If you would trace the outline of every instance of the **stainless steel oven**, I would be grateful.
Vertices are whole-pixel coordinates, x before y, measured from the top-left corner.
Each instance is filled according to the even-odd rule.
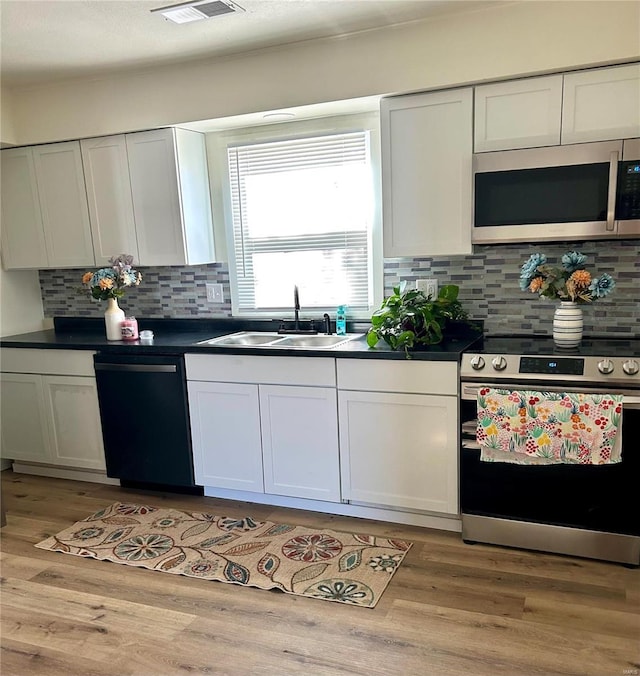
[[[463,538],[466,542],[482,542],[587,557],[640,566],[640,510],[638,506],[638,484],[640,477],[640,341],[586,340],[576,351],[557,350],[550,340],[521,340],[516,338],[490,339],[476,352],[463,355],[461,370],[461,415],[460,486]],[[623,395],[622,435],[622,459],[620,463],[601,465],[572,465],[558,464],[534,466],[482,461],[475,434],[478,389],[483,386],[522,390],[564,391]]]

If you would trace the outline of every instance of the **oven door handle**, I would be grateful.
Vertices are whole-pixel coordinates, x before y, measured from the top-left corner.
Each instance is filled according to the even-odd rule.
[[[464,400],[473,400],[477,399],[478,391],[482,388],[490,385],[478,386],[463,384],[461,388],[461,398]],[[623,406],[628,409],[640,409],[640,396],[630,395],[623,393]],[[600,393],[604,394],[609,392],[589,390],[584,388],[578,388],[574,389],[568,388],[541,388],[543,391],[556,392],[566,391],[590,394],[596,394]],[[500,389],[510,389],[516,391],[520,388],[516,386],[505,387],[503,384]],[[521,388],[533,389],[530,384],[527,388],[524,384]]]

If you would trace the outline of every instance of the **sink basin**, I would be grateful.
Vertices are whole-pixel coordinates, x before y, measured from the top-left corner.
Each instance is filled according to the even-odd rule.
[[[222,336],[218,338],[205,341],[199,344],[238,346],[261,346],[272,342],[278,338],[277,334],[265,333],[240,333]]]
[[[354,339],[360,336],[326,335],[288,335],[280,340],[276,345],[280,347],[289,347],[324,348],[331,348]]]
[[[279,334],[272,332],[239,332],[199,342],[198,345],[209,345],[219,347],[254,347],[310,349],[330,349],[361,337],[361,334],[334,335],[295,335]]]
[[[256,333],[244,332],[234,334],[230,334],[200,342],[199,344],[204,344],[222,346],[260,346],[269,344],[282,337],[275,333],[259,332]]]

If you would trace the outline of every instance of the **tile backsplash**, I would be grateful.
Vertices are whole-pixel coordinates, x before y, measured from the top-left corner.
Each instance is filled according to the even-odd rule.
[[[475,246],[472,255],[392,259],[384,260],[384,282],[385,296],[403,279],[412,282],[421,278],[436,278],[440,285],[451,283],[460,286],[460,299],[472,318],[484,320],[486,332],[494,334],[520,332],[550,334],[555,302],[521,291],[518,282],[521,265],[532,252],[545,253],[551,263],[556,263],[566,251],[578,250],[587,256],[586,268],[595,276],[607,271],[617,280],[613,295],[584,307],[585,335],[602,335],[626,337],[640,334],[640,240],[593,242],[522,244]],[[144,276],[142,285],[126,293],[120,304],[127,314],[151,318],[210,318],[231,316],[229,274],[226,262],[199,266],[139,268]],[[104,304],[92,301],[79,282],[86,269],[76,270],[41,270],[39,274],[45,317],[64,316],[100,317],[104,312]],[[226,303],[214,306],[206,301],[205,282],[222,283]]]
[[[519,289],[520,268],[532,252],[544,253],[552,264],[559,264],[563,254],[571,250],[579,251],[588,257],[585,266],[594,277],[606,272],[613,276],[617,286],[609,297],[597,301],[592,305],[583,305],[584,335],[601,335],[627,337],[640,334],[640,240],[609,240],[611,241],[569,242],[475,246],[473,254],[464,256],[400,259],[385,259],[385,296],[402,280],[413,281],[419,278],[436,278],[440,285],[451,283],[460,286],[460,300],[472,318],[485,320],[485,332],[493,334],[529,333],[551,335],[553,315],[557,302]]]
[[[140,286],[125,290],[125,296],[119,300],[119,304],[127,315],[151,318],[206,318],[231,316],[231,302],[228,267],[226,262],[195,266],[149,267],[134,266],[144,275]],[[80,283],[86,268],[58,270],[40,270],[39,274],[45,318],[51,318],[55,316],[99,317],[104,314],[105,304],[91,299],[88,290]],[[223,295],[225,302],[221,304],[207,303],[205,286],[206,282],[223,284]]]

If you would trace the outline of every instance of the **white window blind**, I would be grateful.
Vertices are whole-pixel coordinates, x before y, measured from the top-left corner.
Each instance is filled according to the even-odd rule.
[[[367,310],[372,304],[371,234],[374,206],[368,130],[289,140],[239,145],[228,148],[233,238],[232,245],[235,273],[237,311],[241,313],[290,309],[293,301],[293,285],[299,286],[302,308],[332,309],[344,303],[352,310]]]

